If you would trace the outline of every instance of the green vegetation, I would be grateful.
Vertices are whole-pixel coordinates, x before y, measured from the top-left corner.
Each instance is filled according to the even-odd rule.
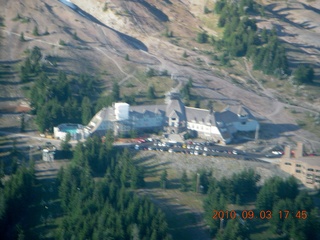
[[[164,34],[166,36],[164,37],[171,38],[173,37],[173,31],[170,31],[167,27]]]
[[[24,83],[31,81],[34,77],[40,76],[39,75],[39,73],[43,70],[41,65],[40,62],[42,55],[40,48],[35,46],[31,51],[30,50],[26,59],[23,64],[23,65],[20,66],[20,73],[19,71],[21,82]]]
[[[191,89],[193,85],[192,80],[193,82],[192,78],[189,78],[188,83],[181,88],[180,93],[182,97],[183,97],[186,102],[190,101],[192,97],[191,93]]]
[[[35,36],[39,36],[39,33],[38,28],[36,25],[33,30],[33,35]]]
[[[3,181],[4,174],[3,165],[2,168],[0,178],[0,235],[5,239],[24,239],[25,231],[21,225],[21,219],[25,217],[28,207],[32,202],[34,198],[34,169],[32,164],[28,168],[24,165],[18,168],[16,164],[15,169],[10,176],[8,181]],[[12,161],[14,164],[15,160],[12,155]]]
[[[46,72],[48,70],[46,66],[41,64],[42,54],[39,47],[34,47],[32,50],[27,52],[28,56],[20,68],[20,78],[22,83],[33,81],[33,84],[30,89],[30,101],[33,108],[33,112],[36,116],[35,120],[41,132],[47,131],[52,132],[52,127],[64,122],[87,124],[93,115],[93,111],[92,107],[96,106],[91,102],[99,96],[97,85],[98,81],[95,77],[86,75],[81,75],[70,78],[63,72],[59,72],[57,77],[48,76]],[[104,106],[110,105],[113,100],[112,98]],[[115,94],[116,90],[112,93]]]
[[[151,100],[156,98],[155,91],[154,87],[152,85],[148,87],[147,96],[147,98]]]
[[[294,79],[298,84],[311,83],[313,82],[314,76],[314,70],[311,66],[299,65],[297,69],[293,72]]]
[[[0,233],[3,239],[36,239],[40,238],[61,239],[138,239],[151,240],[162,239],[167,240],[171,239],[168,233],[168,225],[163,212],[157,208],[147,199],[136,195],[132,190],[144,186],[144,174],[142,169],[133,164],[132,158],[129,151],[112,147],[112,133],[107,133],[104,143],[97,137],[89,139],[84,143],[80,143],[76,146],[73,158],[68,166],[60,169],[56,180],[48,186],[48,181],[35,178],[34,164],[30,162],[28,167],[24,164],[19,166],[15,165],[15,170],[9,175],[5,175],[3,164],[0,168]],[[12,162],[15,162],[12,154]]]
[[[167,232],[167,224],[163,213],[158,209],[148,200],[144,198],[140,199],[133,193],[130,193],[127,189],[128,187],[133,188],[141,187],[144,183],[142,171],[132,163],[132,159],[128,151],[119,151],[103,143],[98,138],[88,139],[85,145],[79,142],[75,150],[75,155],[71,165],[66,169],[62,169],[59,174],[59,194],[63,213],[63,217],[59,221],[57,232],[57,239],[69,239],[73,238],[80,239],[102,239],[106,238],[123,239],[130,239],[134,236],[140,239],[169,239]],[[106,174],[98,181],[93,181],[91,174]]]
[[[220,14],[218,26],[224,28],[223,36],[221,40],[214,41],[214,45],[219,49],[223,49],[229,55],[233,57],[241,57],[245,56],[251,59],[254,64],[254,68],[260,70],[266,74],[275,75],[279,77],[283,76],[288,73],[288,66],[285,49],[280,43],[275,30],[269,32],[265,29],[260,33],[257,29],[255,20],[249,18],[249,14],[259,12],[261,7],[252,0],[242,0],[234,4],[234,2],[226,0],[220,0],[216,2],[215,9],[216,13]],[[222,61],[223,64],[228,62]]]
[[[1,15],[0,18],[0,26],[2,27],[6,26],[4,24],[4,19]]]
[[[16,21],[20,21],[22,23],[26,23],[30,22],[30,19],[27,17],[25,17],[21,16],[18,12],[16,16],[16,17],[11,20]]]
[[[233,174],[230,179],[223,178],[219,181],[207,175],[208,187],[208,195],[204,202],[204,207],[206,215],[205,218],[211,229],[211,234],[219,239],[250,239],[250,235],[254,233],[260,224],[265,226],[270,236],[273,235],[278,238],[288,237],[293,239],[317,239],[318,235],[317,230],[320,225],[319,219],[317,219],[318,214],[311,197],[306,192],[299,192],[297,183],[294,177],[291,177],[286,180],[276,177],[268,179],[264,185],[259,190],[257,183],[261,177],[252,170],[246,170],[237,174]],[[233,216],[225,219],[226,225],[224,231],[218,231],[221,227],[221,220],[215,214],[220,211],[234,211],[235,214],[239,214],[239,217]],[[255,203],[253,210],[242,211],[241,205],[250,204],[252,210],[252,203]],[[262,218],[260,212],[264,213],[268,211],[269,216],[265,215]],[[250,212],[251,216],[243,215],[243,212]],[[289,210],[288,215],[284,215],[285,210]],[[283,215],[279,215],[281,210]]]
[[[25,124],[26,126],[25,121],[25,117],[23,113],[20,118],[20,132],[25,132],[25,126],[26,128]]]
[[[204,12],[203,10],[204,14],[206,14],[210,13],[210,11],[208,7],[206,5],[204,8]]]
[[[66,42],[64,40],[60,39],[59,41],[59,45],[64,46],[66,46]]]
[[[188,181],[188,177],[186,171],[184,170],[182,174],[182,176],[180,180],[181,188],[180,188],[182,192],[184,192],[188,191],[189,187]]]
[[[120,99],[120,87],[118,83],[114,82],[112,88],[112,99],[115,101],[119,101]]]
[[[21,42],[25,42],[24,33],[22,31],[20,34],[20,40]]]
[[[163,170],[163,171],[160,177],[160,184],[161,188],[165,189],[167,188],[167,184],[168,178],[167,180],[168,175],[166,170]]]
[[[208,35],[206,32],[202,32],[197,34],[197,39],[196,39],[198,43],[207,43],[208,41],[209,36]]]
[[[108,3],[105,3],[103,7],[103,10],[104,12],[108,10]]]
[[[35,81],[32,87],[30,96],[31,100],[31,104],[34,108],[34,112],[36,115],[36,121],[40,132],[48,131],[52,131],[52,127],[64,122],[77,123],[81,122],[86,123],[92,118],[92,109],[91,99],[97,97],[97,89],[94,87],[97,80],[93,77],[86,75],[81,75],[71,80],[70,80],[64,72],[59,72],[58,78],[50,78],[43,71]]]

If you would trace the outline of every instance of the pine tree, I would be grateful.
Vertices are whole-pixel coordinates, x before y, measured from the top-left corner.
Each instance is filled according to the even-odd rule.
[[[23,42],[25,41],[24,34],[22,31],[20,34],[20,41]]]
[[[25,119],[24,114],[22,114],[20,120],[20,132],[24,132],[25,130]]]
[[[149,86],[147,93],[147,98],[150,99],[155,99],[156,98],[155,93],[154,87],[153,86]]]
[[[91,119],[92,117],[92,105],[90,99],[88,97],[84,97],[82,101],[81,107],[82,115],[82,123],[85,125],[87,125]]]
[[[120,100],[120,87],[118,83],[114,82],[112,88],[112,98],[114,102],[116,102]]]
[[[35,36],[39,36],[38,28],[36,25],[33,30],[33,35]]]
[[[163,171],[160,177],[160,182],[161,188],[166,189],[167,187],[167,177],[168,175],[166,170],[163,170]]]
[[[186,171],[184,170],[180,181],[181,185],[181,191],[185,192],[188,191],[189,186],[188,183],[188,179]]]
[[[189,57],[188,56],[187,52],[185,51],[184,50],[183,57],[185,58]]]

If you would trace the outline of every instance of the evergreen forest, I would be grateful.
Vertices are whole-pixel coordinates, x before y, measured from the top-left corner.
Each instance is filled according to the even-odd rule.
[[[268,232],[267,236],[269,240],[272,236],[276,239],[293,239],[298,240],[319,239],[320,235],[319,229],[320,225],[319,217],[319,209],[315,207],[313,197],[306,192],[298,190],[298,184],[294,177],[284,179],[277,177],[270,178],[261,186],[256,185],[260,178],[251,168],[232,175],[230,179],[224,178],[217,180],[209,174],[205,175],[205,181],[200,184],[206,184],[207,194],[204,201],[205,217],[206,221],[210,228],[211,236],[216,236],[218,240],[243,239],[256,239],[253,236],[258,233],[264,228]],[[224,212],[223,222],[216,213],[220,211]],[[233,211],[234,215],[227,215],[227,212]],[[250,210],[247,206],[251,206]]]
[[[219,50],[223,50],[225,54],[223,58],[234,57],[246,57],[252,60],[255,69],[260,70],[265,74],[272,75],[279,77],[289,74],[288,63],[285,49],[277,36],[275,29],[269,30],[264,29],[261,31],[257,29],[256,20],[251,16],[256,16],[261,13],[262,7],[252,0],[241,0],[236,2],[227,0],[218,0],[215,5],[214,12],[219,15],[218,26],[224,29],[222,38],[217,40],[213,38],[212,41],[213,45]],[[201,42],[205,42],[209,40],[209,37],[200,37]],[[207,33],[200,33],[200,35],[204,35]]]
[[[60,169],[56,182],[50,192],[56,192],[56,200],[48,200],[49,189],[44,189],[43,180],[35,179],[34,163],[25,163],[19,167],[9,176],[9,180],[5,181],[2,167],[0,194],[0,235],[6,239],[41,239],[45,236],[40,236],[35,225],[39,224],[43,226],[56,226],[51,233],[52,239],[142,239],[149,240],[172,239],[168,234],[168,226],[164,213],[146,198],[134,193],[134,189],[143,187],[144,183],[143,170],[133,164],[131,155],[127,149],[114,148],[110,142],[110,133],[105,142],[96,137],[89,139],[84,143],[80,143],[76,146],[73,159],[66,167]],[[47,213],[52,207],[56,211]]]
[[[120,100],[120,89],[117,83],[112,84],[112,94],[105,96],[101,96],[101,82],[98,77],[85,74],[72,75],[62,71],[57,72],[50,64],[46,64],[43,60],[43,55],[40,48],[36,46],[26,52],[26,57],[19,70],[21,82],[25,84],[32,82],[32,84],[29,88],[29,96],[33,114],[35,114],[35,121],[40,132],[52,132],[53,127],[63,123],[81,123],[85,125],[89,123],[94,114],[103,107],[110,106],[112,102]],[[57,61],[58,57],[46,56],[45,60],[53,64]]]

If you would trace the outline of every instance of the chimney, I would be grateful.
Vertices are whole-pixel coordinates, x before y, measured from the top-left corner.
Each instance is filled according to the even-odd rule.
[[[298,158],[304,157],[303,156],[303,143],[301,142],[299,142],[298,141],[297,146],[295,153],[295,157]]]
[[[290,146],[285,146],[284,154],[283,157],[287,158],[291,158],[291,150]]]

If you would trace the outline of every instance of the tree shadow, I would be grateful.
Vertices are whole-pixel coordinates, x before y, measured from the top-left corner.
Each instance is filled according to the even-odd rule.
[[[203,219],[201,212],[194,211],[182,204],[178,202],[176,198],[159,196],[155,194],[150,195],[150,199],[156,206],[160,207],[165,214],[169,227],[169,233],[172,235],[173,239],[182,239],[186,240],[203,239],[203,240],[210,239],[209,232],[205,225],[198,221]],[[167,191],[165,190],[159,190],[162,191]]]
[[[148,11],[152,13],[158,20],[162,22],[166,22],[170,20],[169,19],[167,15],[160,10],[154,6],[143,0],[144,1],[138,1],[138,3],[139,3],[144,6],[144,7],[148,9]]]
[[[296,23],[292,21],[288,18],[287,17],[291,14],[287,13],[281,14],[281,12],[285,10],[286,11],[290,11],[290,8],[287,8],[278,10],[274,10],[274,9],[277,5],[278,4],[274,3],[266,6],[266,9],[272,13],[275,16],[284,22],[285,22],[291,25],[300,29],[304,29],[304,27],[300,25],[302,24]],[[293,7],[292,9],[294,9]],[[308,10],[310,10],[309,8]]]
[[[109,29],[110,30],[114,32],[124,41],[129,45],[134,48],[140,50],[144,51],[148,51],[148,49],[146,45],[144,43],[137,39],[133,37],[126,34],[120,32],[106,25],[101,22],[96,18],[90,14],[84,11],[76,5],[68,1],[64,0],[59,0],[59,2],[60,2],[67,6],[75,12],[85,18],[92,22]]]
[[[310,5],[305,4],[301,2],[299,3],[307,10],[313,11],[314,12],[318,14],[320,14],[320,9],[318,9]]]
[[[274,139],[278,138],[282,136],[289,136],[285,133],[290,132],[296,131],[300,129],[301,129],[298,125],[290,124],[282,124],[264,123],[260,123],[260,126],[259,139],[268,140]]]

